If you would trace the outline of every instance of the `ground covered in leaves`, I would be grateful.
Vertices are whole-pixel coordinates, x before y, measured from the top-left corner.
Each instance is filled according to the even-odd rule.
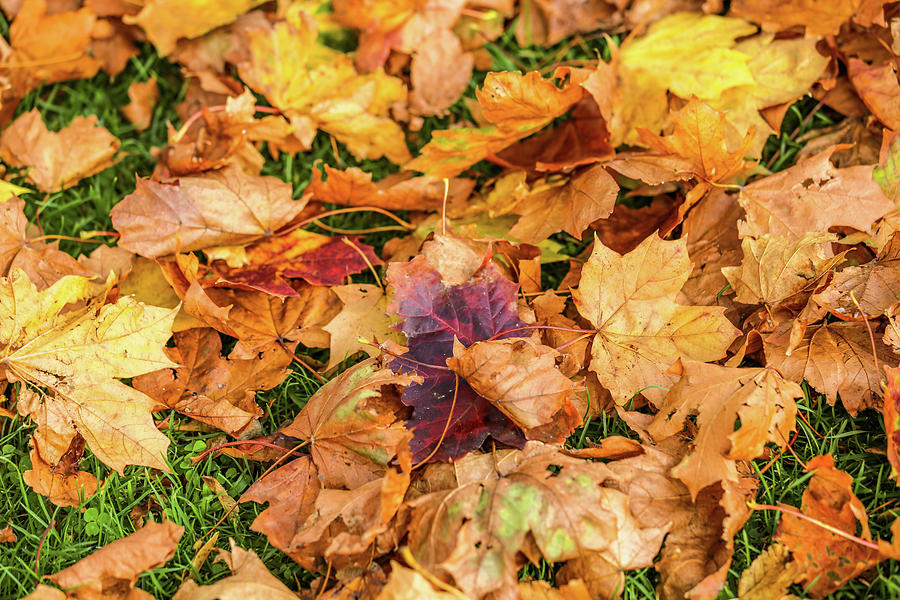
[[[128,598],[533,599],[900,598],[900,449],[900,62],[900,4],[881,0],[594,0],[285,0],[0,0],[0,161],[0,598],[65,599]]]

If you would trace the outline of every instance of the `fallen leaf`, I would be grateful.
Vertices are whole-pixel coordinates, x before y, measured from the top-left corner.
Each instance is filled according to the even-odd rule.
[[[91,35],[97,21],[93,12],[87,8],[48,15],[46,0],[25,0],[9,28],[9,45],[1,44],[3,59],[0,63],[0,77],[6,80],[2,94],[3,123],[8,122],[20,99],[40,85],[93,76],[99,71],[100,63],[91,54]]]
[[[76,600],[90,600],[103,597],[125,597],[120,594],[127,594],[129,598],[151,597],[134,586],[139,576],[150,570],[161,566],[174,556],[178,541],[184,532],[184,528],[166,520],[162,523],[150,522],[133,534],[110,543],[65,569],[48,577],[52,582],[67,591],[58,597]]]
[[[403,166],[409,170],[415,170],[437,179],[454,176],[473,164],[501,150],[547,125],[555,118],[563,114],[582,97],[583,92],[580,86],[568,83],[559,89],[551,79],[544,79],[535,71],[522,76],[519,72],[488,73],[482,88],[477,93],[478,101],[485,119],[491,124],[474,130],[468,128],[435,131],[430,142],[422,148],[418,156]]]
[[[9,380],[24,382],[41,390],[32,403],[17,406],[20,412],[38,423],[38,432],[46,429],[68,438],[81,434],[94,454],[104,463],[121,473],[126,465],[137,464],[167,470],[165,455],[169,440],[155,428],[150,412],[156,405],[150,398],[119,381],[163,368],[175,366],[163,352],[175,314],[172,310],[138,304],[132,298],[121,298],[112,305],[90,300],[94,289],[86,278],[68,275],[40,293],[21,270],[0,281],[0,341],[4,346],[4,358],[0,362]]]
[[[721,359],[738,333],[723,315],[724,308],[707,306],[683,306],[675,303],[675,297],[691,272],[685,240],[664,241],[652,234],[635,249],[622,256],[595,240],[593,252],[583,268],[578,289],[572,292],[576,308],[597,329],[592,346],[590,367],[618,404],[625,404],[639,392],[651,399],[662,399],[664,389],[676,380],[665,371],[679,358],[706,361]]]
[[[810,594],[815,598],[823,598],[851,579],[878,563],[884,558],[879,552],[837,535],[820,526],[785,512],[781,518],[775,540],[785,545],[790,551],[800,570],[799,580],[805,581]],[[853,480],[851,476],[835,467],[831,455],[824,455],[808,460],[805,471],[813,474],[801,501],[800,511],[805,515],[854,536],[861,528],[860,538],[871,540],[865,508],[852,491]]]
[[[900,292],[894,284],[900,274],[900,235],[895,234],[879,252],[875,259],[860,266],[846,267],[835,274],[827,286],[811,296],[810,303],[844,319],[874,318],[882,315],[893,305],[900,301]]]
[[[69,255],[57,249],[56,245],[40,241],[29,241],[28,232],[29,224],[24,212],[25,202],[17,197],[0,204],[0,269],[0,275],[7,275],[19,269],[25,272],[30,280],[40,289],[45,289],[66,275],[91,276],[92,274]]]
[[[797,597],[788,594],[787,589],[800,574],[798,564],[791,560],[789,548],[779,543],[773,543],[754,559],[752,563],[742,572],[738,585],[738,595],[741,600],[792,600]]]
[[[798,384],[784,379],[772,369],[724,367],[685,360],[683,376],[669,391],[647,431],[655,441],[661,441],[680,432],[690,417],[696,415],[697,432],[693,440],[693,449],[670,472],[686,484],[694,500],[703,488],[724,480],[736,483],[740,481],[736,461],[750,461],[762,455],[768,442],[784,449],[795,426],[796,406],[794,400],[805,395]]]
[[[348,56],[337,53],[316,43],[317,26],[313,18],[302,12],[302,6],[296,5],[286,13],[286,20],[278,22],[269,30],[258,29],[249,31],[250,59],[238,65],[241,77],[254,90],[264,95],[273,105],[287,114],[295,128],[319,128],[329,133],[344,144],[358,158],[378,158],[383,156],[399,165],[410,158],[403,133],[398,124],[388,117],[388,110],[394,103],[406,101],[406,91],[400,79],[386,75],[382,70],[367,74],[358,74]]]
[[[876,359],[873,355],[873,345],[866,322],[836,322],[807,328],[805,334],[791,353],[787,354],[791,325],[787,322],[763,340],[767,366],[775,368],[786,378],[798,382],[805,378],[813,388],[825,396],[829,404],[833,405],[839,396],[845,409],[852,415],[865,408],[880,407],[881,399],[881,374],[876,366]],[[890,363],[896,360],[894,353],[881,341],[881,333],[877,327],[872,325],[875,351],[880,362]]]
[[[454,594],[436,590],[423,575],[412,569],[404,567],[395,561],[391,561],[391,574],[375,600],[460,600],[461,593]]]
[[[412,59],[410,70],[410,80],[412,89],[409,99],[410,111],[421,116],[444,115],[449,107],[459,99],[468,86],[472,73],[474,59],[471,53],[463,51],[459,38],[448,29],[439,29],[434,34],[427,37],[417,49]]]
[[[850,58],[847,63],[848,75],[863,102],[882,123],[892,130],[900,129],[900,110],[896,107],[900,101],[900,86],[897,79],[897,74],[890,63],[885,63],[870,65],[856,58]]]
[[[735,301],[745,304],[765,304],[773,308],[805,290],[811,291],[819,280],[844,259],[843,255],[832,256],[829,244],[838,238],[833,234],[817,232],[808,232],[798,239],[782,235],[765,234],[758,238],[746,237],[742,240],[743,259],[740,266],[722,268],[722,273],[736,294]]]
[[[185,177],[173,183],[164,183],[138,178],[136,191],[127,196],[109,211],[114,226],[121,234],[119,246],[149,258],[218,246],[244,244],[273,235],[275,231],[289,222],[304,208],[305,202],[291,200],[291,186],[273,177],[253,177],[234,167],[196,177]]]
[[[373,285],[361,284],[331,287],[333,291],[342,303],[342,311],[322,328],[330,334],[330,353],[326,369],[331,369],[360,351],[374,357],[381,353],[377,345],[387,340],[403,343],[403,337],[392,326],[395,320],[386,312],[387,300],[382,289]]]
[[[363,206],[383,208],[387,210],[409,210],[438,211],[442,208],[444,193],[444,183],[423,177],[390,176],[374,183],[372,175],[354,166],[343,171],[324,165],[322,173],[314,166],[308,191],[312,193],[313,199],[326,203],[332,203],[347,206]],[[452,178],[449,183],[448,205],[452,206],[468,197],[475,183],[468,179]],[[327,179],[322,179],[323,172]]]
[[[382,263],[375,254],[373,248],[355,238],[346,236],[330,237],[300,229],[296,229],[284,235],[268,236],[263,240],[246,248],[246,262],[241,267],[233,268],[219,262],[214,263],[214,268],[224,281],[246,289],[254,289],[281,296],[292,296],[298,293],[287,283],[286,278],[303,279],[313,285],[341,285],[349,275],[359,273]]]
[[[394,289],[388,312],[404,318],[397,328],[409,339],[409,351],[390,362],[393,369],[420,375],[424,382],[409,384],[402,395],[403,402],[414,409],[408,425],[414,434],[410,447],[415,462],[430,457],[434,460],[451,460],[479,447],[489,435],[502,442],[519,445],[524,441],[513,423],[488,401],[477,394],[468,383],[445,366],[447,358],[452,355],[454,338],[467,345],[494,337],[523,337],[524,332],[515,330],[526,324],[518,319],[515,297],[516,285],[501,276],[491,262],[455,284],[445,283],[442,273],[424,256],[420,255],[408,263],[390,263],[386,279]]]
[[[122,108],[122,112],[138,131],[142,131],[150,127],[152,119],[155,105],[158,99],[158,94],[157,83],[155,79],[151,79],[145,82],[133,82],[128,89],[129,104]]]
[[[493,467],[487,476],[470,482],[460,482],[459,488],[427,494],[405,504],[410,516],[408,544],[417,561],[430,570],[451,575],[456,585],[468,596],[475,599],[506,590],[515,585],[518,569],[524,561],[519,551],[527,551],[534,561],[540,556],[553,563],[594,556],[612,566],[607,573],[610,591],[621,579],[621,571],[639,568],[653,561],[669,525],[648,526],[634,516],[635,503],[623,492],[601,482],[617,479],[606,465],[567,457],[539,444],[518,460]]]
[[[446,362],[447,366],[463,378],[481,396],[486,399],[529,435],[527,430],[538,428],[549,424],[557,418],[562,417],[560,437],[554,440],[546,439],[541,441],[562,442],[578,423],[577,414],[572,409],[570,399],[576,389],[576,384],[560,372],[556,365],[557,351],[527,338],[508,338],[491,341],[476,342],[466,347],[454,339],[453,354]]]
[[[801,161],[791,168],[756,181],[742,188],[738,199],[746,214],[746,220],[738,222],[741,237],[751,236],[756,237],[766,234],[783,235],[801,239],[806,232],[824,232],[834,226],[845,226],[868,232],[873,223],[895,207],[873,180],[872,166],[856,166],[843,169],[835,169],[829,159],[833,148]]]
[[[416,378],[394,374],[390,369],[378,369],[373,358],[349,368],[329,382],[313,395],[294,420],[279,431],[285,435],[308,441],[310,445],[310,455],[317,468],[319,480],[324,487],[354,489],[383,476],[388,465],[397,456],[405,453],[410,436],[402,421],[397,419],[397,395],[388,393],[392,386],[404,387]]]
[[[42,191],[56,191],[76,184],[82,179],[100,172],[114,164],[113,158],[121,143],[104,128],[98,125],[96,116],[76,117],[69,125],[58,132],[47,131],[37,108],[22,115],[0,134],[0,157],[10,165],[28,168],[27,177]],[[79,152],[73,154],[72,147],[79,147]]]
[[[219,26],[228,24],[240,15],[257,6],[264,3],[264,0],[186,0],[150,0],[143,4],[141,11],[135,16],[127,15],[122,18],[125,23],[140,26],[162,56],[169,54],[175,47],[176,41],[180,38],[195,38]]]
[[[266,568],[255,552],[239,548],[231,538],[231,552],[219,550],[219,557],[230,569],[232,574],[209,585],[200,586],[191,580],[185,581],[173,596],[173,600],[246,600],[250,598],[263,598],[275,600],[296,600],[297,596]]]
[[[201,422],[211,425],[231,435],[238,435],[264,414],[255,401],[256,391],[269,389],[281,383],[290,373],[286,368],[294,359],[279,346],[268,349],[249,359],[227,359],[221,356],[222,343],[218,333],[210,329],[193,329],[175,334],[175,348],[166,348],[165,353],[179,367],[160,370],[135,377],[131,382],[134,387],[162,405]]]
[[[777,31],[789,29],[798,26],[805,26],[807,33],[811,36],[837,35],[842,24],[849,21],[859,7],[860,0],[790,0],[786,2],[778,2],[774,0],[737,0],[731,4],[730,14],[758,23],[767,31]]]
[[[8,525],[4,529],[0,530],[0,543],[15,543],[18,539],[11,526],[12,525]]]
[[[77,463],[81,459],[85,441],[79,434],[73,440],[73,445],[80,444],[81,451],[69,461],[63,461],[59,464],[52,466],[42,459],[36,446],[29,452],[32,465],[30,470],[23,472],[22,478],[24,482],[36,492],[46,497],[54,504],[58,506],[80,506],[83,500],[93,495],[98,489],[98,479],[92,474],[78,469]]]

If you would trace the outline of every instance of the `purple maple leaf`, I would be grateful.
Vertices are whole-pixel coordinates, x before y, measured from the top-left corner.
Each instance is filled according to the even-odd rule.
[[[518,286],[501,275],[491,263],[480,269],[469,281],[459,285],[444,285],[439,274],[422,255],[407,263],[390,265],[387,276],[395,291],[389,310],[405,318],[397,327],[408,337],[409,352],[391,362],[392,368],[404,372],[414,372],[424,378],[423,383],[408,385],[401,400],[414,409],[408,425],[413,431],[411,450],[414,462],[424,459],[441,443],[431,460],[452,460],[480,447],[489,435],[500,442],[521,447],[525,439],[515,424],[446,367],[446,359],[451,356],[454,337],[466,346],[492,338],[525,337],[528,331],[510,331],[527,326],[517,315],[516,294]],[[447,430],[440,442],[445,426]]]

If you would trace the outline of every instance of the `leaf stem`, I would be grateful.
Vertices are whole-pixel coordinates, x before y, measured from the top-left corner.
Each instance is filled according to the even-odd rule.
[[[777,506],[765,504],[758,504],[749,500],[746,505],[753,510],[773,510],[782,512],[807,521],[820,527],[838,536],[842,537],[872,550],[879,551],[880,549],[878,544],[872,541],[864,539],[848,533],[812,517],[810,517],[790,507]]]

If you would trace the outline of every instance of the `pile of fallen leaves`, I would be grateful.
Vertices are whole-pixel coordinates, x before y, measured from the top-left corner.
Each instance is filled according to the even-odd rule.
[[[154,171],[110,211],[116,242],[74,259],[25,217],[22,188],[4,181],[0,228],[0,364],[7,417],[17,413],[34,424],[27,484],[57,505],[76,507],[104,484],[78,466],[87,450],[116,472],[131,464],[167,471],[164,411],[175,411],[233,439],[213,450],[272,464],[238,501],[268,504],[251,527],[320,580],[310,590],[290,591],[253,554],[238,547],[220,553],[234,574],[207,587],[186,581],[175,598],[612,598],[622,592],[625,571],[653,566],[661,599],[715,598],[727,576],[735,537],[757,505],[754,460],[768,461],[791,444],[802,382],[846,411],[883,410],[889,463],[900,478],[900,117],[900,6],[881,0],[733,0],[726,15],[716,0],[533,0],[356,0],[269,2],[258,0],[2,0],[12,26],[0,52],[0,158],[39,192],[56,192],[108,167],[121,157],[118,140],[89,116],[49,132],[36,109],[13,118],[20,99],[43,84],[121,71],[143,40],[183,67],[187,91]],[[784,507],[775,541],[740,578],[740,598],[783,598],[794,582],[821,598],[883,560],[900,557],[900,523],[893,540],[874,540],[851,480],[826,454],[807,463],[811,477],[800,508]],[[136,577],[172,558],[182,527],[152,522],[42,582],[29,598],[137,598]],[[489,72],[464,113],[414,154],[409,151],[426,116],[445,116],[492,57],[485,46],[512,24],[520,44],[553,45],[577,33],[608,32],[610,58],[560,65],[550,73]],[[388,158],[400,171],[378,182],[359,168],[318,167],[305,190],[260,174],[265,155],[305,153],[323,132],[358,159]],[[795,165],[774,174],[758,159],[792,103],[809,94],[846,119],[801,149]],[[290,424],[270,423],[254,394],[281,384],[293,369],[307,369],[325,383]],[[327,215],[368,211],[391,216],[400,232],[379,252],[351,232],[313,233]],[[565,443],[574,430],[602,413],[625,421],[635,438],[609,437],[577,450]],[[560,259],[560,235],[589,241],[555,289],[545,289],[541,266]],[[132,85],[126,116],[139,128],[149,124],[157,91],[152,81]],[[555,565],[555,591],[544,581],[518,581],[520,567],[543,560]],[[359,38],[355,53],[340,53],[322,41],[348,29]],[[328,348],[327,363],[308,357],[308,348]]]

